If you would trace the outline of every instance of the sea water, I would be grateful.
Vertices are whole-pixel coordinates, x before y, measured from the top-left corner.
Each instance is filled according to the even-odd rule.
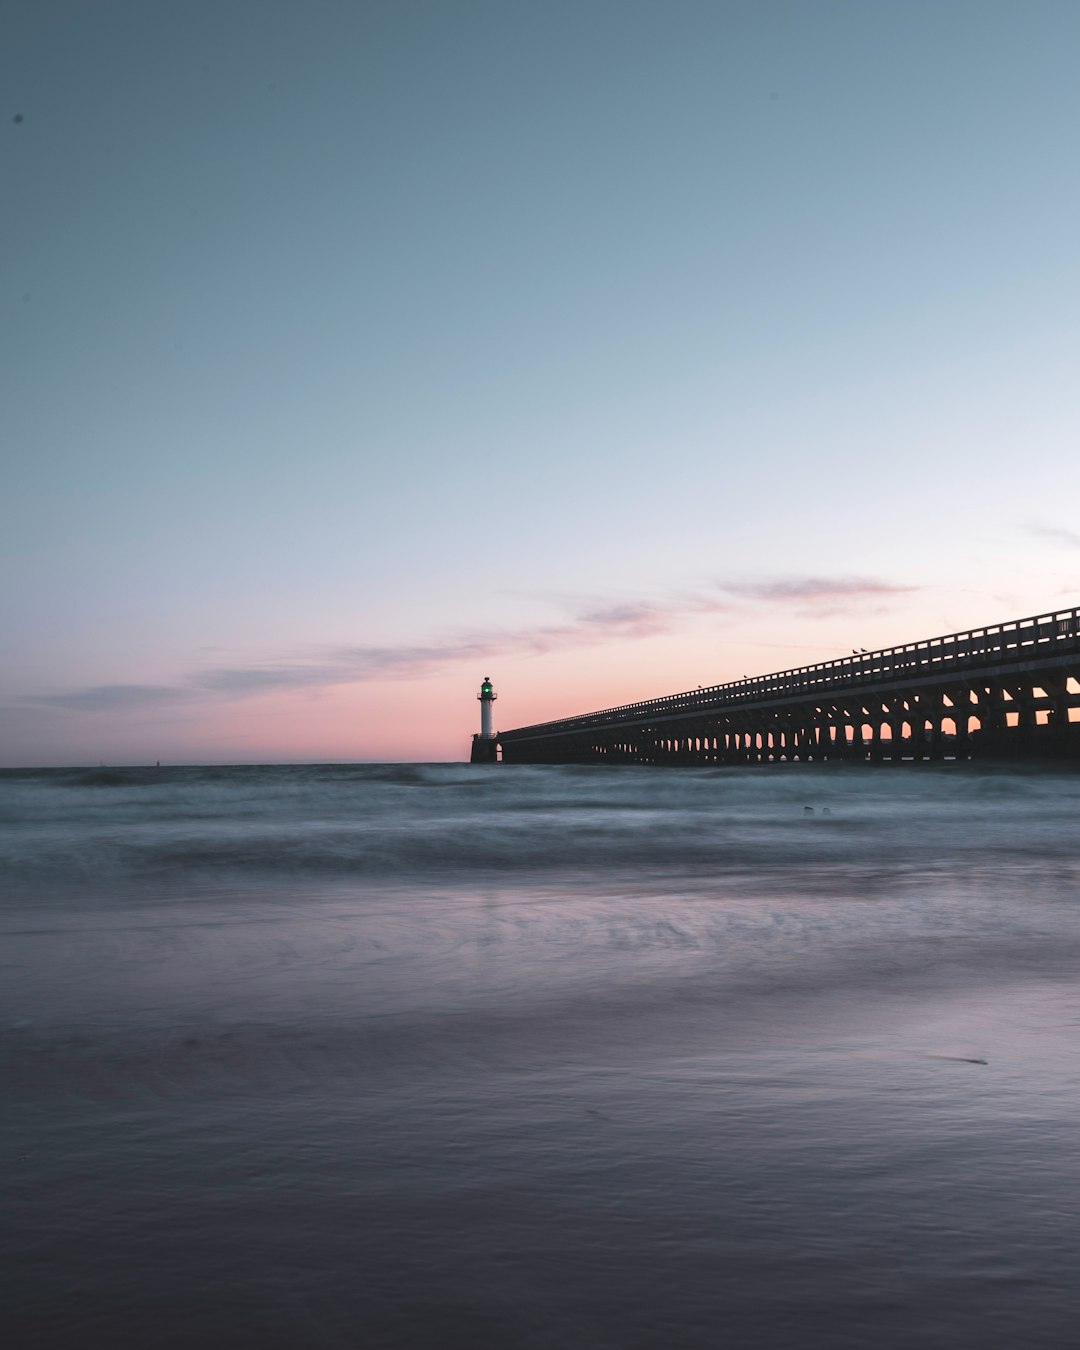
[[[19,771],[0,774],[2,983],[4,1339],[12,1347],[718,1347],[999,1348],[1072,1346],[1080,1333],[1080,775],[1063,771],[980,771],[969,765],[682,769],[370,766]]]

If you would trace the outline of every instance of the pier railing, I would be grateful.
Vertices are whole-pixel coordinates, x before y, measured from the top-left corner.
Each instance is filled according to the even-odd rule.
[[[934,676],[996,664],[1007,665],[1080,650],[1080,606],[1051,613],[837,659],[620,706],[500,733],[500,739],[507,740],[574,731],[618,723],[691,712],[704,712],[772,698],[810,696],[902,679]]]

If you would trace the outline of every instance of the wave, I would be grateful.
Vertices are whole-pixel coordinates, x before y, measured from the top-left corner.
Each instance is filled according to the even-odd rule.
[[[1069,862],[1080,849],[1072,824],[1080,801],[1077,775],[829,768],[661,770],[536,767],[477,771],[462,765],[317,765],[9,771],[0,777],[0,813],[7,827],[0,857],[15,894],[240,884],[245,880],[268,886],[297,876],[402,879],[425,876],[468,883],[473,877],[566,871],[624,873],[655,868],[726,872],[739,868],[835,865],[909,868],[947,859],[1039,858]]]

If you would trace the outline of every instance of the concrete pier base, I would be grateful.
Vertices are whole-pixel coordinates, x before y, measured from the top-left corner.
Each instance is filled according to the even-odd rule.
[[[473,735],[470,762],[474,764],[492,764],[498,762],[498,740],[494,737],[486,738],[478,734]]]

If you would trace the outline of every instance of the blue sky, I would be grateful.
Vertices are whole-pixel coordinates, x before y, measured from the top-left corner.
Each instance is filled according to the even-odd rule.
[[[4,667],[0,698],[5,763],[227,759],[459,757],[475,719],[474,687],[490,666],[506,726],[1079,602],[1078,415],[1080,7],[1064,3],[482,3],[8,2],[0,42],[5,240],[2,262]]]

